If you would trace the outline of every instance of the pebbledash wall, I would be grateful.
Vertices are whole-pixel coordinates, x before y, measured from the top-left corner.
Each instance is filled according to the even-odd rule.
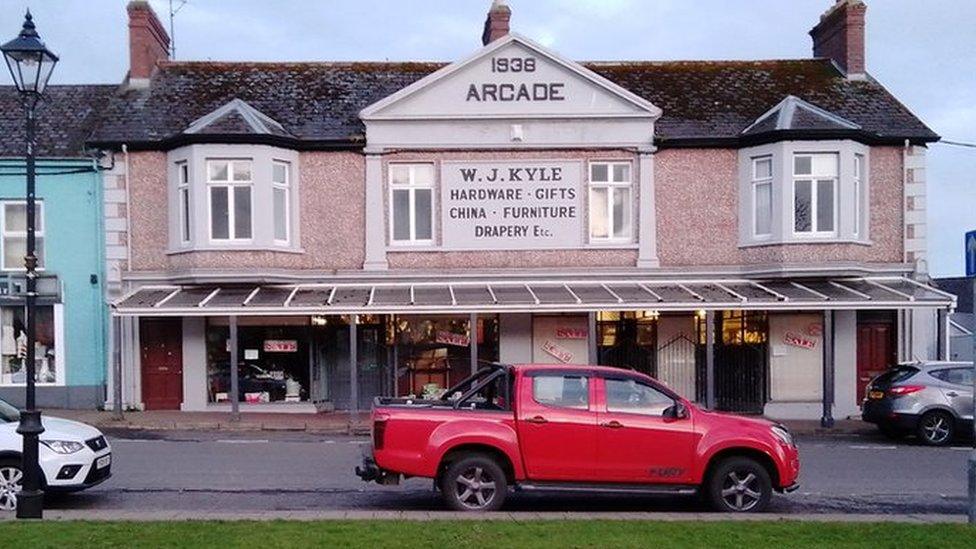
[[[40,204],[38,228],[39,249],[43,249],[38,318],[38,358],[37,405],[44,407],[94,409],[104,403],[107,324],[107,308],[103,291],[104,247],[102,221],[102,177],[92,159],[44,159],[37,162],[36,197]],[[25,380],[20,373],[21,363],[18,339],[23,330],[23,307],[22,292],[24,287],[22,254],[14,253],[3,264],[0,303],[2,312],[0,398],[17,405],[23,405]],[[5,227],[0,253],[8,253],[6,249],[17,236],[10,232],[24,220],[10,209],[10,205],[23,204],[25,185],[23,160],[0,160],[0,200]]]

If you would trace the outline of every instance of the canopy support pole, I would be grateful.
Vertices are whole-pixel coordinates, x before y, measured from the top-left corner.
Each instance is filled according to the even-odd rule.
[[[235,422],[239,422],[241,418],[240,414],[239,399],[239,378],[238,325],[236,316],[228,316],[229,334],[230,358],[230,383],[231,415],[231,421]]]
[[[834,397],[835,359],[834,336],[834,310],[824,311],[823,328],[823,380],[822,403],[823,409],[821,421],[821,426],[825,428],[833,428],[834,422],[832,412]]]
[[[716,405],[716,391],[715,362],[714,350],[715,342],[715,312],[712,310],[708,310],[705,315],[706,333],[706,408],[711,409],[715,409]]]
[[[469,319],[469,339],[470,361],[470,371],[473,376],[478,370],[478,361],[479,357],[478,350],[478,317],[477,313],[471,313]]]

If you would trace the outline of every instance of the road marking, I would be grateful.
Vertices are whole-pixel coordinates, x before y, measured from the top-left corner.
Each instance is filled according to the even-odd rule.
[[[849,448],[859,450],[896,450],[897,446],[870,445],[850,445]]]
[[[264,439],[221,439],[216,441],[217,443],[234,444],[265,444],[271,441]]]
[[[972,449],[973,448],[967,447],[952,447],[953,450],[968,451]]]
[[[328,440],[324,441],[324,444],[334,444],[337,442],[334,440]]]
[[[369,444],[369,441],[358,441],[352,440],[354,441],[348,441],[348,444],[354,445],[358,445]]]

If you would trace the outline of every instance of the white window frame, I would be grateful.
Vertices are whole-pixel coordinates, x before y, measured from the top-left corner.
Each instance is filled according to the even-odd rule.
[[[26,200],[0,200],[0,270],[11,272],[26,272],[26,267],[22,264],[15,267],[6,265],[6,252],[5,248],[7,236],[26,239],[27,234],[26,227],[24,231],[8,231],[6,227],[6,214],[8,205],[24,205],[26,214]],[[44,256],[46,254],[47,246],[44,227],[47,221],[43,200],[36,200],[35,202],[40,218],[41,224],[35,226],[35,241],[40,240],[45,241],[41,251],[41,255],[38,259],[37,271],[44,271],[46,263]]]
[[[53,309],[54,324],[55,364],[55,382],[34,382],[38,387],[64,386],[66,383],[65,358],[64,312],[62,303],[56,303],[51,305]],[[26,386],[26,382],[22,383],[5,383],[0,380],[0,387],[22,387]]]
[[[772,237],[773,227],[774,223],[773,216],[775,209],[775,205],[773,195],[774,169],[775,167],[773,155],[764,155],[751,158],[751,195],[752,199],[751,203],[752,219],[752,237],[758,239],[767,239]],[[765,185],[769,187],[770,200],[768,213],[769,219],[769,231],[764,233],[758,231],[759,212],[758,207],[758,186]],[[759,163],[764,161],[769,163],[769,177],[759,178],[757,167]]]
[[[593,161],[588,164],[587,173],[587,180],[588,222],[587,232],[590,242],[597,244],[618,244],[633,243],[634,233],[635,218],[633,208],[635,192],[634,187],[634,167],[632,162],[626,161]],[[629,234],[622,236],[613,235],[615,222],[613,203],[614,189],[629,189],[630,199],[628,206],[630,218]],[[592,219],[593,205],[591,199],[591,194],[594,189],[607,189],[607,210],[606,214],[608,233],[607,237],[593,236]],[[614,166],[626,165],[628,169],[628,181],[624,182],[613,181],[613,172]],[[596,166],[606,166],[608,181],[603,181],[593,181],[593,171]]]
[[[292,197],[291,188],[291,163],[283,160],[274,159],[272,162],[271,181],[272,195],[272,228],[272,238],[275,244],[282,245],[289,245],[291,241],[291,201]],[[285,239],[278,239],[276,233],[277,224],[276,213],[274,206],[274,193],[279,190],[284,191],[285,217],[284,221],[285,231]],[[276,166],[284,166],[285,180],[283,183],[274,181],[274,170]]]
[[[177,173],[177,192],[179,212],[179,224],[180,242],[185,245],[190,243],[192,235],[191,194],[189,182],[189,165],[188,161],[184,160],[176,163]]]
[[[253,159],[247,158],[208,158],[205,163],[207,186],[207,205],[208,235],[210,243],[215,244],[238,243],[249,243],[253,241],[255,229],[254,216],[254,175],[255,163]],[[228,187],[228,238],[215,238],[213,234],[213,222],[212,195],[213,189],[219,187]],[[246,238],[236,238],[236,210],[235,206],[236,198],[235,188],[244,187],[249,189],[251,199],[250,218],[251,236]],[[246,162],[250,164],[250,173],[251,177],[249,181],[233,181],[233,166],[234,162]],[[217,162],[228,162],[228,179],[224,181],[210,179],[210,165]]]
[[[839,228],[838,201],[839,203],[838,191],[841,168],[839,164],[840,156],[839,151],[821,152],[795,152],[790,159],[791,187],[791,230],[794,237],[799,238],[815,238],[834,237],[838,234]],[[796,231],[796,188],[798,180],[809,180],[811,184],[811,231]],[[818,226],[819,222],[818,217],[819,186],[817,182],[830,178],[832,182],[832,190],[833,202],[832,207],[833,229],[829,231],[820,231]],[[832,156],[835,160],[835,174],[831,176],[817,175],[812,168],[813,164],[812,158],[818,156]],[[811,157],[811,174],[796,174],[796,161],[797,157]]]
[[[434,214],[436,207],[434,188],[434,180],[436,176],[436,169],[432,163],[390,163],[388,167],[388,173],[389,227],[389,237],[391,245],[400,246],[424,246],[432,244],[435,238],[434,221]],[[416,190],[430,190],[431,196],[431,238],[421,239],[416,238],[417,231]],[[395,211],[394,190],[407,190],[409,198],[408,206],[410,239],[395,239]],[[393,183],[393,174],[394,168],[408,168],[408,181],[406,185]],[[416,171],[421,167],[431,169],[431,184],[420,184],[416,182]]]
[[[853,235],[858,238],[861,234],[862,212],[862,208],[863,178],[865,158],[863,154],[855,153],[854,158],[853,189],[854,205],[854,218]]]

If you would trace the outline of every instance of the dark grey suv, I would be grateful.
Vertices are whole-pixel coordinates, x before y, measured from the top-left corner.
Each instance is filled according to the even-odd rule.
[[[895,438],[914,433],[923,444],[937,446],[949,444],[957,433],[971,431],[973,418],[973,363],[949,362],[921,362],[899,365],[878,376],[868,384],[862,407],[862,420],[876,424],[885,435]]]

